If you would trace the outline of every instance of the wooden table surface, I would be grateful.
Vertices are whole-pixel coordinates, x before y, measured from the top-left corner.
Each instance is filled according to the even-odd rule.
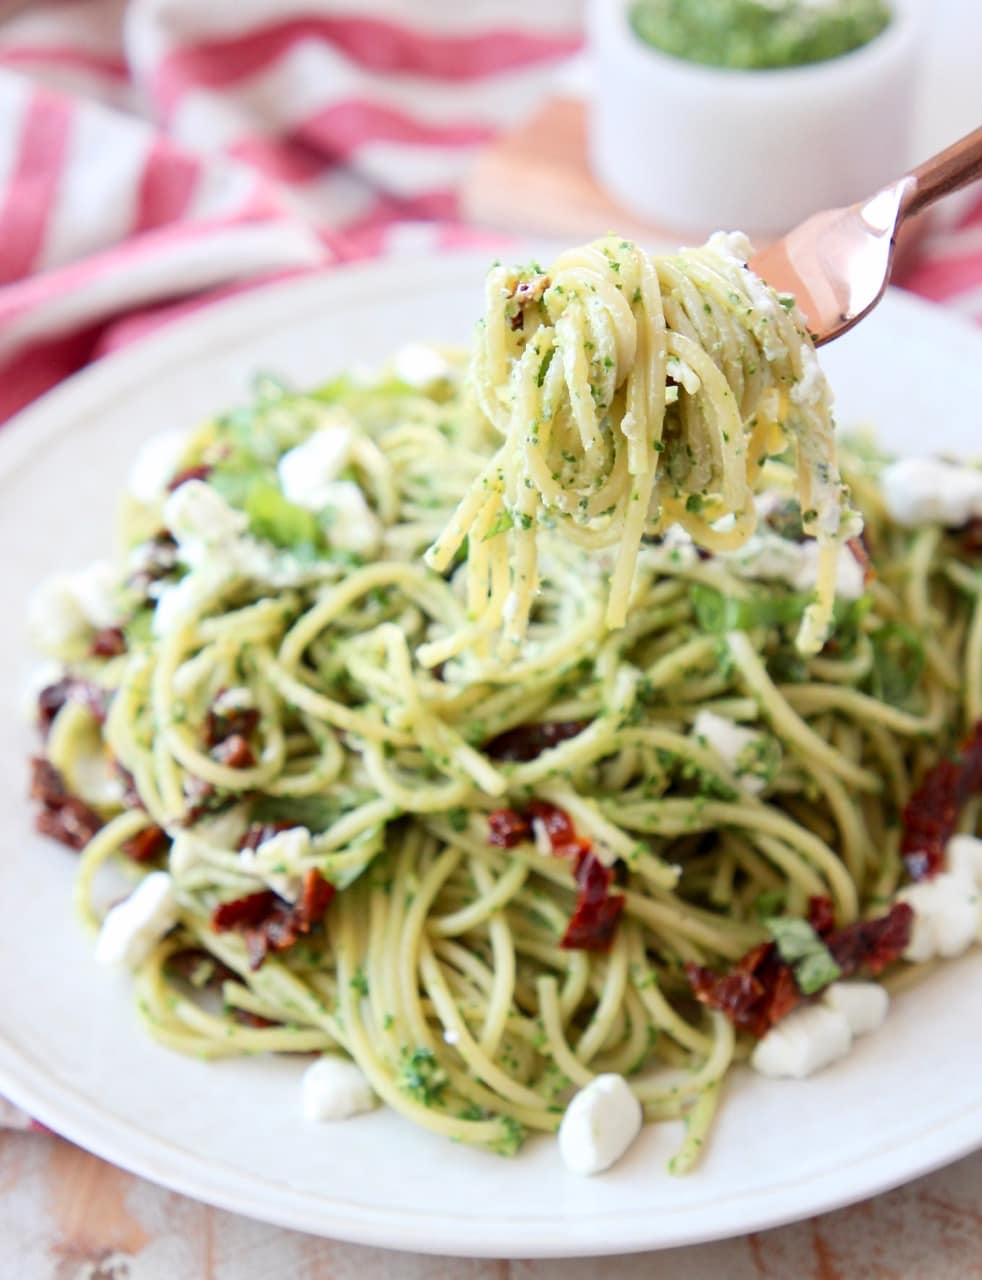
[[[207,1207],[125,1173],[47,1133],[0,1132],[0,1276],[5,1280],[595,1280],[926,1280],[971,1280],[982,1275],[982,1153],[874,1200],[800,1224],[728,1242],[618,1259],[563,1261],[481,1261],[434,1258],[345,1245],[270,1227]]]

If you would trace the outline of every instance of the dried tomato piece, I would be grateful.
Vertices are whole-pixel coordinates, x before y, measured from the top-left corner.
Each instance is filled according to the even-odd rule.
[[[544,752],[580,734],[590,722],[577,720],[549,722],[519,726],[495,737],[486,744],[485,751],[492,759],[508,762],[528,762],[535,759]]]
[[[306,933],[316,924],[320,922],[334,898],[336,891],[335,886],[324,878],[316,868],[310,868],[305,872],[300,899],[295,909],[301,931]]]
[[[514,287],[510,295],[509,310],[509,322],[511,330],[516,331],[524,329],[524,313],[526,307],[539,301],[552,282],[547,275],[539,273],[526,280],[519,281]]]
[[[154,537],[143,543],[132,553],[138,561],[138,565],[129,578],[127,585],[142,597],[147,598],[154,594],[151,588],[172,573],[177,566],[177,542],[168,531],[162,531]]]
[[[95,632],[90,645],[90,651],[93,656],[110,658],[124,654],[127,648],[125,635],[120,627],[105,627]]]
[[[252,1012],[238,1008],[233,1008],[231,1012],[233,1018],[240,1024],[253,1029],[262,1029],[279,1025],[275,1022]]]
[[[212,912],[211,925],[216,932],[224,932],[260,923],[273,907],[277,901],[276,895],[269,889],[248,894],[233,900],[219,904]]]
[[[67,702],[71,701],[86,707],[100,724],[106,719],[111,694],[93,682],[77,676],[67,676],[44,688],[38,696],[38,722],[42,736],[46,736],[55,718]]]
[[[864,584],[868,587],[877,575],[871,559],[868,541],[865,528],[859,535],[848,540],[846,546],[856,560],[863,571]]]
[[[189,481],[196,480],[205,481],[210,475],[214,467],[205,463],[196,466],[185,468],[175,475],[167,487],[169,492],[173,492]]]
[[[41,806],[35,820],[35,828],[41,834],[56,840],[75,850],[82,850],[104,825],[101,816],[79,798],[68,792],[61,773],[45,758],[33,758],[30,796]]]
[[[166,832],[158,826],[153,825],[146,828],[133,837],[122,846],[124,853],[133,860],[139,863],[150,862],[162,855],[170,845],[170,840]]]
[[[970,556],[982,555],[982,517],[973,517],[968,523],[956,531],[956,536],[963,552]]]
[[[775,943],[767,942],[751,948],[728,973],[718,973],[706,967],[689,963],[685,971],[694,994],[701,1003],[724,1013],[737,1028],[759,1038],[807,998],[798,988],[792,967],[782,959]],[[908,944],[913,920],[913,911],[906,903],[896,903],[885,916],[860,921],[822,936],[844,979],[863,971],[875,976],[901,957]],[[809,921],[818,933],[828,923],[831,907],[828,899],[816,897],[809,903]]]
[[[280,832],[291,829],[295,824],[283,821],[275,821],[268,823],[252,823],[247,829],[239,843],[239,849],[257,850],[260,845]]]
[[[554,852],[561,852],[570,846],[577,844],[576,831],[572,820],[566,811],[548,802],[540,800],[533,800],[528,807],[527,812],[530,818],[538,819],[542,823]]]
[[[729,973],[719,974],[708,968],[690,963],[686,965],[686,973],[696,998],[701,1002],[724,1013],[736,1027],[758,1038],[796,1006],[803,998],[797,987],[791,967],[782,960],[774,942],[764,942],[753,948],[741,958]]]
[[[577,855],[575,872],[578,888],[576,905],[560,944],[562,949],[605,951],[609,949],[624,909],[625,899],[623,895],[610,895],[610,888],[614,880],[614,869],[604,866],[588,846]]]
[[[835,930],[834,904],[828,896],[811,896],[808,902],[807,921],[823,941]]]
[[[238,706],[223,704],[223,696],[227,691],[221,690],[214,698],[208,712],[206,722],[206,739],[208,747],[214,747],[232,737],[249,738],[258,726],[260,718],[259,710],[251,706]]]
[[[841,969],[843,977],[849,977],[862,970],[876,976],[901,957],[909,942],[914,916],[912,908],[907,903],[895,903],[886,915],[878,918],[858,921],[836,932],[826,940],[829,950]]]
[[[246,738],[239,734],[233,734],[217,743],[211,750],[210,754],[215,761],[233,768],[240,769],[252,767],[257,762],[252,749]]]
[[[219,905],[213,912],[211,922],[215,931],[241,930],[252,969],[259,969],[270,951],[282,952],[293,946],[300,936],[307,934],[321,921],[336,892],[334,885],[327,881],[314,867],[305,873],[300,897],[295,904],[285,902],[271,891],[261,891]]]
[[[512,848],[531,838],[531,826],[529,820],[523,814],[511,809],[505,808],[491,812],[488,817],[488,845],[500,848]]]
[[[929,770],[905,806],[902,817],[903,830],[901,851],[911,878],[916,881],[931,877],[943,869],[947,842],[955,834],[961,811],[970,798],[982,791],[982,721],[979,721],[953,760],[941,760]]]

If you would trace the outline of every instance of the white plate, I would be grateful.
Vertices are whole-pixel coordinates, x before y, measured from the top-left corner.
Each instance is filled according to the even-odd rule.
[[[733,1080],[703,1164],[688,1179],[672,1179],[663,1168],[679,1137],[678,1126],[649,1127],[626,1159],[607,1176],[586,1181],[563,1171],[552,1140],[536,1141],[513,1161],[448,1144],[383,1111],[334,1127],[305,1125],[298,1109],[299,1062],[259,1059],[209,1065],[175,1056],[146,1039],[134,1016],[128,981],[99,971],[69,908],[74,856],[34,835],[24,794],[31,735],[20,719],[21,687],[30,664],[23,620],[31,584],[56,567],[79,565],[108,546],[114,498],[139,439],[168,425],[187,424],[246,395],[251,373],[269,369],[308,385],[353,362],[373,362],[407,339],[465,340],[480,304],[483,260],[447,257],[439,261],[351,269],[235,299],[108,361],[61,388],[0,434],[0,542],[4,555],[5,624],[0,634],[0,1089],[48,1125],[112,1161],[202,1200],[278,1224],[370,1244],[467,1255],[517,1256],[602,1254],[677,1245],[758,1229],[841,1205],[913,1177],[982,1145],[982,957],[967,957],[897,1002],[883,1031],[860,1042],[851,1057],[808,1082],[770,1082],[746,1073]],[[982,382],[982,336],[928,306],[894,294],[874,317],[828,353],[844,422],[869,417],[898,448],[977,448]]]

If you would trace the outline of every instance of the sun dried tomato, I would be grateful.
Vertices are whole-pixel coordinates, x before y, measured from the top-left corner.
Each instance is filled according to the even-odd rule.
[[[528,816],[538,820],[542,823],[554,852],[560,853],[569,846],[576,844],[577,840],[574,824],[568,813],[562,809],[548,802],[540,800],[532,800],[527,809]]]
[[[577,901],[560,945],[564,948],[600,951],[608,949],[615,933],[625,904],[623,895],[612,895],[609,890],[614,880],[614,871],[606,866],[596,857],[589,840],[578,837],[571,816],[561,808],[543,800],[532,800],[524,813],[509,809],[498,810],[489,815],[489,844],[501,848],[511,848],[531,838],[533,821],[542,822],[553,854],[574,859],[574,872],[577,884]]]
[[[302,932],[309,932],[312,927],[321,920],[333,900],[336,890],[334,885],[328,881],[314,867],[305,871],[300,899],[295,908],[295,912]]]
[[[256,762],[255,756],[246,738],[239,734],[233,734],[217,743],[211,750],[210,754],[215,761],[232,768],[241,769],[252,767]]]
[[[895,903],[885,916],[856,922],[839,930],[826,939],[826,944],[841,970],[843,977],[850,977],[861,970],[876,976],[899,959],[909,943],[914,915],[912,908],[907,903]]]
[[[130,858],[139,863],[150,862],[162,855],[170,845],[170,839],[162,828],[153,825],[147,827],[129,840],[122,846],[123,852]]]
[[[867,536],[865,528],[859,535],[846,541],[846,546],[860,566],[863,571],[864,585],[869,586],[876,577],[876,572],[871,559]]]
[[[95,632],[90,645],[90,651],[93,656],[109,658],[124,654],[127,648],[125,635],[120,627],[105,627]]]
[[[252,893],[216,906],[211,916],[211,926],[217,932],[224,932],[260,923],[277,901],[276,896],[270,889]]]
[[[209,747],[214,747],[232,737],[249,738],[258,726],[260,718],[259,709],[250,706],[244,707],[231,706],[226,708],[222,706],[222,696],[223,690],[216,695],[207,714],[206,725],[206,740]]]
[[[951,760],[942,760],[929,770],[905,806],[902,817],[903,829],[901,851],[911,878],[916,881],[931,877],[943,869],[947,842],[956,832],[961,811],[970,798],[982,791],[982,721],[978,721],[971,735],[963,742],[957,756]]]
[[[807,916],[808,922],[818,935],[824,939],[834,931],[835,925],[834,904],[828,896],[813,896],[809,898]]]
[[[38,722],[42,735],[46,736],[56,716],[69,701],[85,706],[100,724],[105,720],[111,695],[94,682],[75,676],[67,676],[42,689],[38,697]]]
[[[792,967],[782,959],[775,943],[765,941],[747,952],[730,971],[722,974],[703,966],[688,963],[685,971],[694,994],[701,1003],[724,1013],[737,1028],[759,1038],[806,999],[798,987]],[[914,912],[906,903],[896,903],[885,916],[857,922],[822,937],[845,979],[863,971],[875,976],[901,957],[909,942]],[[828,923],[830,903],[825,898],[813,898],[809,905],[809,921],[818,933]]]
[[[255,850],[266,841],[281,832],[292,828],[295,824],[283,821],[276,821],[268,823],[253,823],[249,826],[239,842],[239,849]]]
[[[488,845],[500,848],[512,848],[531,838],[531,826],[529,820],[523,814],[511,809],[504,808],[488,814]]]
[[[168,531],[162,531],[155,536],[140,545],[133,554],[138,557],[139,565],[128,579],[127,586],[142,597],[147,598],[153,594],[151,587],[170,575],[177,566],[177,542]]]
[[[529,762],[548,750],[580,734],[587,726],[589,721],[577,721],[549,722],[519,726],[497,736],[485,745],[485,751],[491,758],[507,762]]]
[[[626,903],[623,895],[610,895],[610,888],[614,881],[614,869],[604,866],[588,846],[577,855],[575,871],[577,883],[577,902],[560,944],[562,949],[605,951],[609,949]]]
[[[259,969],[270,951],[282,952],[293,946],[300,936],[307,934],[321,921],[336,892],[334,885],[327,881],[314,867],[306,871],[299,900],[293,904],[284,901],[271,891],[261,891],[221,904],[213,911],[211,922],[215,931],[222,932],[234,929],[241,931],[252,969]]]
[[[177,473],[170,482],[168,486],[168,492],[173,492],[189,481],[196,480],[202,481],[207,480],[214,468],[206,463],[186,468]]]
[[[964,554],[971,556],[982,555],[982,517],[974,517],[965,525],[956,531],[956,537]]]
[[[40,809],[35,820],[36,831],[56,840],[75,850],[82,850],[104,825],[102,818],[79,798],[69,793],[60,772],[44,758],[33,758],[30,797],[39,803]]]
[[[719,974],[708,968],[691,963],[686,965],[686,974],[695,995],[701,1002],[724,1013],[736,1027],[758,1038],[790,1011],[803,999],[795,981],[792,969],[781,958],[774,942],[764,942],[753,948],[741,958],[729,973]]]
[[[539,273],[526,280],[519,281],[512,290],[508,307],[510,328],[514,331],[523,330],[525,307],[540,301],[551,282],[549,276]]]

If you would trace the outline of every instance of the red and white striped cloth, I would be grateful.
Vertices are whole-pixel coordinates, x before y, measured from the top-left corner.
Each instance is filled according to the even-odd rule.
[[[270,278],[376,254],[466,243],[475,234],[456,222],[457,185],[477,149],[532,110],[562,61],[580,49],[582,0],[206,0],[78,0],[14,5],[0,1],[0,422],[84,363],[203,301]],[[982,321],[982,202],[960,224],[934,234],[909,284],[932,298],[949,300]],[[20,1114],[0,1101],[0,1127]]]
[[[559,63],[580,47],[580,0],[310,0],[297,6],[276,0],[75,0],[23,7],[0,26],[0,421],[94,356],[144,331],[164,303],[405,246],[447,246],[468,236],[455,222],[457,184],[478,147],[529,112]]]

